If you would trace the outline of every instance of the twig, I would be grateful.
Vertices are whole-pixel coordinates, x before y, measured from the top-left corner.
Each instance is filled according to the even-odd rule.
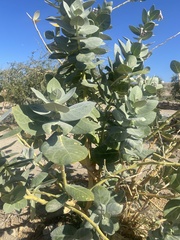
[[[114,10],[121,7],[126,4],[132,1],[130,0],[126,0],[126,1],[114,7],[112,10]]]
[[[176,36],[180,35],[180,32],[177,33],[172,36],[168,38],[163,42],[154,47],[151,51],[152,52],[156,49],[160,47],[161,46],[162,46],[168,42],[168,41],[173,40],[171,39],[178,37]]]
[[[103,233],[97,224],[93,221],[85,214],[81,211],[74,207],[67,204],[65,204],[65,207],[69,208],[71,210],[79,215],[90,223],[98,233],[100,235],[101,239],[105,240],[109,240],[108,239]]]
[[[48,51],[52,54],[53,53],[47,45],[42,36],[38,28],[36,23],[37,21],[38,20],[33,20],[33,18],[27,13],[26,13],[30,19],[31,19],[38,34],[41,40]],[[63,62],[59,59],[56,59],[60,62],[61,65],[62,63]]]

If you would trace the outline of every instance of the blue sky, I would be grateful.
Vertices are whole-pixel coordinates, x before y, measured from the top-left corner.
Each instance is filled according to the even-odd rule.
[[[23,62],[27,61],[33,51],[36,51],[37,55],[46,53],[45,48],[40,39],[31,21],[26,14],[27,11],[31,16],[36,10],[40,10],[41,14],[40,19],[42,20],[37,24],[42,36],[46,30],[52,30],[51,25],[45,19],[49,16],[56,15],[56,10],[44,2],[44,0],[10,0],[12,1],[1,0],[0,15],[1,42],[0,49],[0,69],[6,67],[8,62]],[[117,43],[119,39],[123,40],[123,37],[127,37],[133,40],[133,35],[129,29],[129,25],[137,26],[141,21],[141,15],[143,7],[148,10],[154,3],[156,9],[161,9],[164,17],[163,21],[158,22],[159,26],[155,28],[154,34],[156,35],[145,43],[152,43],[151,48],[154,47],[180,31],[180,22],[179,17],[180,13],[180,1],[176,0],[147,0],[144,2],[135,2],[129,3],[113,11],[112,16],[112,22],[113,28],[105,33],[108,34],[112,37],[112,41],[107,43],[110,58],[113,58],[113,49],[114,43]],[[173,73],[169,67],[171,60],[175,60],[180,61],[180,35],[153,51],[153,55],[146,61],[145,65],[151,67],[151,71],[149,75],[152,76],[156,75],[162,78],[163,81],[170,81]],[[114,7],[125,1],[123,0],[114,0]],[[102,3],[103,0],[98,0],[94,5],[95,8],[98,3]]]

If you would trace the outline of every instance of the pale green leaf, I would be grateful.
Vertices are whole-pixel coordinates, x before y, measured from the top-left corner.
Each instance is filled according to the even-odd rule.
[[[141,88],[138,86],[133,87],[130,91],[129,98],[130,102],[131,101],[134,103],[141,100],[143,96]]]
[[[102,45],[104,45],[104,43],[102,39],[97,37],[89,37],[89,38],[82,40],[80,40],[80,43],[82,43],[82,46],[83,48],[87,48],[91,50],[99,47]]]
[[[95,186],[97,187],[93,188],[94,197],[94,201],[96,205],[100,205],[101,204],[106,205],[110,200],[110,193],[105,187],[101,186]]]
[[[54,135],[50,137],[46,143],[45,141],[41,147],[41,149],[43,154],[48,160],[60,165],[67,165],[73,163],[78,162],[86,158],[88,154],[88,150],[84,147],[77,141],[73,139],[65,137],[66,136],[58,136]]]
[[[171,62],[170,66],[172,71],[177,74],[180,73],[180,62],[179,62],[175,60],[171,61]]]
[[[86,118],[82,118],[82,120],[81,118],[79,122],[78,120],[78,122],[73,128],[71,132],[75,134],[84,134],[92,132],[97,129],[101,127],[100,126],[98,123],[91,121]]]
[[[88,189],[84,187],[77,185],[71,185],[69,184],[65,186],[65,189],[68,194],[73,198],[78,201],[93,201],[94,199],[94,195],[91,190]]]
[[[43,102],[48,103],[48,101],[44,96],[42,93],[37,90],[33,88],[30,89],[33,91],[37,98],[38,98],[43,101]]]
[[[66,106],[64,106],[60,104],[53,102],[49,103],[47,103],[43,105],[45,109],[45,110],[50,111],[60,112],[67,113],[69,110],[70,109]]]
[[[50,201],[47,203],[45,208],[47,212],[54,212],[58,210],[63,207],[65,203],[68,199],[68,196],[66,195],[61,195],[58,199],[54,199]]]
[[[164,215],[167,220],[168,218],[168,221],[176,222],[180,222],[180,198],[176,198],[176,199],[169,200],[164,208]]]
[[[44,179],[48,176],[48,173],[45,172],[41,172],[33,178],[31,182],[31,187],[33,187],[31,188],[36,187],[42,183]]]
[[[49,122],[42,125],[43,130],[48,134],[50,134],[52,131],[52,126],[60,126],[61,130],[62,128],[63,134],[63,135],[67,135],[73,128],[71,125],[60,121],[51,121],[53,122]]]
[[[80,26],[79,32],[78,30],[79,34],[85,35],[89,35],[94,33],[98,31],[99,28],[97,26],[93,25],[85,25],[81,27]]]
[[[66,122],[69,121],[75,121],[80,119],[89,115],[93,108],[94,108],[95,104],[94,102],[86,101],[88,102],[84,101],[86,102],[81,102],[74,105],[70,107],[69,108],[69,112],[65,113],[61,113],[61,120]]]
[[[64,95],[64,91],[63,91],[59,82],[56,78],[53,77],[48,83],[47,86],[47,92],[50,93],[57,89],[61,89],[62,93],[62,95]]]
[[[35,22],[39,19],[40,15],[40,11],[37,10],[34,14],[33,17],[33,21],[35,21]]]
[[[35,122],[28,116],[34,117],[33,116],[35,113],[27,106],[21,106],[16,105],[16,106],[12,108],[13,114],[14,116],[16,121],[21,128],[22,129],[27,133],[29,133],[31,135],[39,135],[44,134],[41,123]]]

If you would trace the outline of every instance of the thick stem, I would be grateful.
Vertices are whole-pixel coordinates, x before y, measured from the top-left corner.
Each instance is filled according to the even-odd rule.
[[[37,197],[33,194],[32,195],[28,189],[26,189],[26,196],[25,194],[24,199],[30,200],[34,200],[34,201],[39,203],[43,205],[47,204],[49,202],[45,200]]]
[[[61,172],[63,183],[63,184],[64,189],[67,184],[67,178],[65,170],[65,166],[63,165],[61,166],[60,167]]]

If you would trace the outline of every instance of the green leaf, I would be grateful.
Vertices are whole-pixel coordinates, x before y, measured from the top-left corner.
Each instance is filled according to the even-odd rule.
[[[43,101],[43,102],[48,103],[48,101],[44,96],[42,93],[37,90],[33,88],[30,89],[33,91],[37,98],[38,98]]]
[[[80,27],[79,32],[78,30],[79,34],[85,35],[89,35],[94,33],[98,31],[99,29],[97,26],[93,25],[82,25],[84,26]]]
[[[180,169],[179,167],[178,171],[170,176],[170,185],[173,190],[179,193],[180,193]]]
[[[148,31],[152,31],[154,29],[155,25],[155,23],[153,22],[149,22],[144,25],[144,30]]]
[[[31,135],[39,135],[44,134],[44,132],[42,128],[42,125],[38,122],[34,122],[29,116],[33,117],[36,114],[29,108],[31,107],[25,106],[21,106],[21,107],[17,105],[18,106],[16,106],[12,108],[13,114],[15,118],[16,121],[21,128],[22,129],[27,133],[29,133]]]
[[[20,210],[28,206],[28,201],[25,199],[21,199],[21,200],[13,204],[16,210]]]
[[[130,29],[135,35],[140,36],[141,32],[140,33],[140,29],[130,25],[129,27]]]
[[[138,86],[133,87],[130,91],[129,98],[130,102],[131,101],[134,103],[141,100],[143,96],[143,94],[141,88]]]
[[[68,200],[68,196],[66,195],[61,195],[58,199],[54,199],[50,201],[47,203],[45,208],[47,212],[55,212],[57,211],[64,206],[65,202]]]
[[[148,20],[148,17],[147,12],[144,8],[142,14],[142,20],[143,24],[146,24]]]
[[[140,126],[142,127],[134,128],[127,128],[127,133],[131,136],[135,136],[139,138],[143,138],[147,137],[150,133],[151,131],[150,127],[146,126]]]
[[[71,225],[64,225],[59,227],[58,227],[53,230],[50,235],[51,235],[51,239],[54,240],[65,240],[65,239],[69,240],[73,240],[73,236],[75,233],[77,229]]]
[[[148,32],[144,33],[141,37],[142,40],[146,40],[152,37],[153,33],[154,32]]]
[[[90,240],[93,240],[94,239],[93,236],[92,231],[89,229],[82,227],[84,228],[79,228],[76,232],[74,236],[74,239],[81,240],[88,240],[86,239]]]
[[[15,128],[14,129],[9,131],[5,133],[1,136],[0,135],[0,140],[2,140],[13,136],[21,132],[22,129],[19,127]]]
[[[135,43],[132,43],[131,47],[131,51],[134,56],[138,57],[141,51],[142,44],[137,42],[133,42]]]
[[[74,26],[79,26],[77,27],[82,26],[83,26],[85,22],[83,18],[80,16],[76,16],[72,18],[70,22],[71,25]]]
[[[69,108],[69,112],[65,113],[61,113],[61,120],[66,122],[71,121],[75,121],[85,117],[89,115],[93,108],[94,108],[95,104],[94,102],[86,101],[85,102],[81,102],[74,105],[70,107]]]
[[[65,11],[66,11],[67,16],[70,18],[71,18],[72,14],[68,4],[64,1],[62,3]]]
[[[103,40],[112,40],[112,38],[110,36],[103,33],[99,33],[99,37]]]
[[[48,176],[48,173],[45,172],[41,172],[33,178],[31,182],[31,186],[32,188],[36,187],[42,183],[44,179]]]
[[[175,60],[174,60],[172,61],[171,62],[170,67],[173,72],[177,74],[180,73],[180,62],[179,62]]]
[[[97,129],[101,127],[100,126],[99,124],[89,120],[86,118],[82,118],[73,128],[71,132],[75,134],[86,134],[92,132]]]
[[[124,207],[123,204],[120,204],[116,202],[111,202],[113,203],[109,203],[107,206],[107,210],[106,210],[109,215],[112,216],[116,216],[120,214],[123,210]]]
[[[60,104],[53,102],[49,103],[47,103],[42,106],[46,109],[44,110],[51,111],[60,112],[67,113],[69,110],[69,108]]]
[[[96,25],[98,25],[100,33],[101,32],[103,32],[109,28],[111,24],[111,18],[110,14],[104,13],[102,13],[98,15],[96,19]]]
[[[84,54],[79,53],[76,57],[77,61],[81,62],[85,64],[86,64],[94,60],[95,58],[95,53],[91,52],[89,53],[82,53]]]
[[[95,49],[101,46],[102,45],[104,45],[104,43],[102,39],[97,37],[89,37],[89,38],[81,40],[80,39],[80,43],[85,44],[85,46],[82,45],[83,48],[87,48],[91,50],[94,49]]]
[[[47,92],[50,93],[57,89],[60,89],[61,90],[61,94],[64,95],[65,94],[62,88],[61,87],[61,86],[59,82],[56,78],[53,77],[48,83],[47,86]]]
[[[137,115],[137,120],[134,120],[134,125],[137,126],[146,126],[152,123],[153,123],[154,119],[155,121],[156,116],[156,112],[152,111],[143,113]],[[138,118],[141,119],[142,117],[142,120],[138,120]],[[145,120],[145,121],[143,120],[144,118]]]
[[[11,114],[12,110],[12,108],[9,109],[9,110],[4,113],[0,116],[0,122],[1,122],[7,117]]]
[[[49,57],[51,59],[65,59],[67,57],[67,53],[61,52],[62,53],[57,53],[56,52],[52,53]]]
[[[65,186],[65,189],[68,194],[74,199],[78,201],[93,201],[94,199],[94,195],[91,190],[88,189],[78,185],[71,185],[69,184]]]
[[[150,112],[156,108],[158,104],[158,100],[152,100],[154,99],[150,100],[152,99],[148,100],[147,100],[145,105],[144,105],[141,107],[136,107],[135,111],[136,111],[137,114],[144,114],[148,112]]]
[[[62,104],[66,102],[75,94],[76,88],[73,88],[69,90],[66,94],[61,96],[61,97],[58,101],[59,104]]]
[[[158,20],[160,15],[160,10],[153,10],[155,11],[151,11],[150,14],[149,19],[152,20]]]
[[[45,34],[46,39],[50,40],[53,39],[54,39],[54,32],[52,31],[46,31]]]
[[[73,34],[75,34],[75,30],[71,25],[66,22],[55,17],[49,17],[45,20],[47,20],[54,24],[54,23],[56,24],[63,29],[68,33],[75,35]]]
[[[132,69],[136,67],[137,67],[137,58],[136,57],[132,55],[128,55],[126,59],[126,60],[128,67],[130,67]]]
[[[101,204],[107,205],[107,204],[110,200],[110,193],[105,187],[101,186],[95,186],[97,187],[93,188],[94,198],[94,202],[97,206]]]
[[[3,211],[7,214],[12,212],[16,210],[15,204],[11,204],[5,203],[3,205]]]
[[[92,6],[95,2],[95,0],[88,0],[90,1],[83,2],[83,6],[85,10],[86,9]]]
[[[117,73],[122,74],[127,74],[127,75],[132,72],[132,69],[126,65],[124,64],[120,64],[115,70]]]
[[[164,215],[167,220],[171,222],[175,222],[180,223],[180,199],[178,198],[170,200],[169,200],[167,204],[165,205],[164,210]]]
[[[157,92],[157,90],[155,86],[150,85],[146,85],[145,87],[146,91],[150,93],[151,94],[156,94]]]
[[[111,219],[107,218],[108,217],[103,217],[99,225],[100,225],[101,230],[105,233],[109,235],[113,235],[115,233],[114,229],[114,225]]]
[[[6,203],[13,204],[23,199],[23,198],[26,193],[26,188],[23,186],[17,185],[12,191],[8,193],[3,195],[1,198],[2,201]]]
[[[77,141],[73,139],[65,137],[66,136],[56,136],[55,134],[49,138],[47,142],[44,142],[41,148],[43,154],[48,160],[60,165],[67,165],[73,163],[78,162],[86,158],[88,154],[88,150],[84,147]]]
[[[42,125],[43,130],[48,134],[50,134],[52,131],[52,126],[60,126],[60,127],[62,130],[63,131],[63,135],[67,135],[73,128],[71,125],[60,121],[51,121],[53,122],[46,123]]]

